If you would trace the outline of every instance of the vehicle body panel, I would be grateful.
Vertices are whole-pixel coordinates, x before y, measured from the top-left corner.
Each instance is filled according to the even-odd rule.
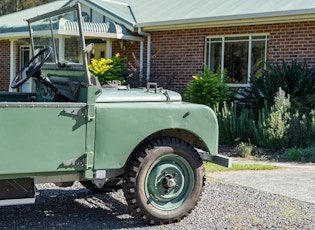
[[[96,129],[95,150],[94,169],[109,168],[107,169],[124,167],[125,162],[130,154],[136,146],[135,143],[141,143],[147,137],[163,130],[173,130],[176,135],[180,136],[182,131],[190,133],[199,139],[204,141],[205,150],[214,155],[217,154],[218,132],[218,127],[216,118],[213,111],[209,107],[187,103],[167,102],[163,103],[151,102],[136,102],[132,103],[96,103]]]
[[[17,102],[0,102],[0,124],[1,130],[0,135],[1,157],[0,178],[7,174],[29,174],[43,172],[70,171],[83,169],[83,164],[79,165],[67,166],[63,165],[63,162],[80,158],[85,152],[85,144],[86,122],[84,117],[69,114],[65,112],[65,109],[78,110],[85,107],[85,103],[53,103],[25,102],[21,103]]]

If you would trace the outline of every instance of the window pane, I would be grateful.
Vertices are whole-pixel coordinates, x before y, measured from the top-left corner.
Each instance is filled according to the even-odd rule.
[[[256,35],[252,36],[243,36],[223,37],[207,38],[206,43],[206,63],[211,71],[216,72],[220,66],[227,70],[227,77],[228,75],[227,83],[233,84],[248,84],[248,78],[251,74],[255,74],[257,76],[261,76],[261,71],[265,66],[266,57],[267,53],[268,39],[268,35]],[[224,53],[223,55],[222,50]]]
[[[224,68],[227,69],[228,73],[227,74],[229,78],[226,83],[247,83],[248,73],[248,46],[249,42],[245,41],[241,42],[231,42],[225,43],[224,62]]]
[[[21,46],[20,51],[21,49],[20,56],[21,54],[20,61],[20,69],[22,69],[22,67],[26,65],[27,62],[31,59],[30,56],[30,47],[28,46]]]
[[[228,42],[233,41],[245,41],[243,40],[248,41],[249,39],[249,37],[247,36],[241,36],[243,37],[239,36],[241,37],[227,37],[226,36],[225,41],[230,41]]]
[[[251,63],[252,61],[251,70],[251,74],[252,74],[258,77],[262,76],[261,70],[264,68],[265,56],[265,41],[253,41],[252,44],[252,52]]]
[[[265,40],[266,38],[266,36],[264,35],[262,36],[253,36],[252,39],[255,40]]]
[[[211,38],[211,42],[222,42],[222,37],[218,38]]]
[[[210,47],[210,64],[209,69],[213,72],[221,71],[220,70],[221,62],[222,44],[223,43],[212,43]]]

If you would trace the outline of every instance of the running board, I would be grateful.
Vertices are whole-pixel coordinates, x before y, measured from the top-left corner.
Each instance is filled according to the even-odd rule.
[[[0,206],[14,205],[29,204],[35,203],[36,194],[36,190],[34,180],[33,178],[20,178],[18,179],[14,179],[0,180]]]
[[[0,200],[0,206],[4,206],[19,205],[30,204],[34,204],[36,199],[35,197],[33,198],[26,198],[16,199],[12,199]]]

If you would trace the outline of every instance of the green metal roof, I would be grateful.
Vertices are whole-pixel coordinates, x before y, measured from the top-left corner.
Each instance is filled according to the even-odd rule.
[[[148,31],[157,28],[179,28],[183,25],[188,25],[199,24],[200,27],[207,26],[205,23],[214,23],[218,22],[218,26],[226,26],[225,22],[229,21],[235,23],[239,22],[252,24],[256,22],[255,20],[259,19],[261,23],[271,23],[276,20],[281,21],[292,19],[297,20],[315,20],[315,0],[302,0],[304,1],[290,0],[283,1],[277,0],[266,0],[262,1],[254,0],[183,0],[101,0],[58,0],[47,4],[18,12],[0,17],[0,34],[6,33],[10,35],[11,32],[17,33],[22,32],[26,33],[27,29],[27,24],[22,20],[36,16],[33,14],[42,14],[69,4],[76,2],[80,2],[84,5],[91,7],[106,16],[113,19],[117,23],[123,25],[128,29],[132,31],[138,27],[142,27]]]
[[[267,24],[281,17],[287,17],[284,21],[289,19],[288,17],[295,17],[295,20],[305,20],[311,18],[315,19],[315,0],[305,0],[301,1],[291,0],[282,1],[278,0],[266,0],[262,1],[254,0],[192,0],[175,0],[173,1],[167,0],[82,0],[79,2],[90,4],[97,8],[102,12],[116,18],[118,23],[124,24],[128,29],[132,30],[136,27],[144,27],[145,29],[152,30],[156,27],[178,25],[172,28],[180,28],[180,25],[198,23],[202,25],[207,22],[213,23],[227,21],[237,21],[247,23],[255,23],[256,21],[251,22],[250,19],[260,19],[263,24],[265,18]],[[224,22],[219,25],[224,26]]]
[[[104,14],[117,19],[119,23],[122,23],[127,27],[133,28],[135,23],[133,13],[130,7],[130,4],[122,2],[123,1],[100,0],[80,0],[81,3],[93,6],[95,8],[99,10],[97,11],[104,13]],[[77,1],[72,1],[75,2]]]
[[[288,16],[306,14],[315,14],[315,0],[305,0],[301,1],[293,0],[288,0],[284,1],[278,0],[266,0],[262,1],[256,0],[188,0],[176,0],[172,1],[168,0],[116,0],[119,2],[129,4],[134,16],[138,27],[151,26],[159,26],[169,24],[184,24],[188,23],[201,22],[225,20],[239,20],[251,18],[277,17],[282,16]],[[106,2],[106,0],[97,0],[95,1]]]

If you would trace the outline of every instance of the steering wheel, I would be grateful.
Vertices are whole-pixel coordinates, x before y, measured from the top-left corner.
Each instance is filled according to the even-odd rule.
[[[13,80],[10,85],[11,88],[17,88],[24,84],[24,83],[40,71],[40,69],[42,66],[47,60],[51,54],[52,52],[52,48],[48,46],[48,47],[45,48],[40,50],[32,59],[28,61],[22,69],[18,72]],[[36,59],[43,54],[43,57],[41,62],[38,62]],[[24,72],[26,73],[26,77],[22,78]]]

